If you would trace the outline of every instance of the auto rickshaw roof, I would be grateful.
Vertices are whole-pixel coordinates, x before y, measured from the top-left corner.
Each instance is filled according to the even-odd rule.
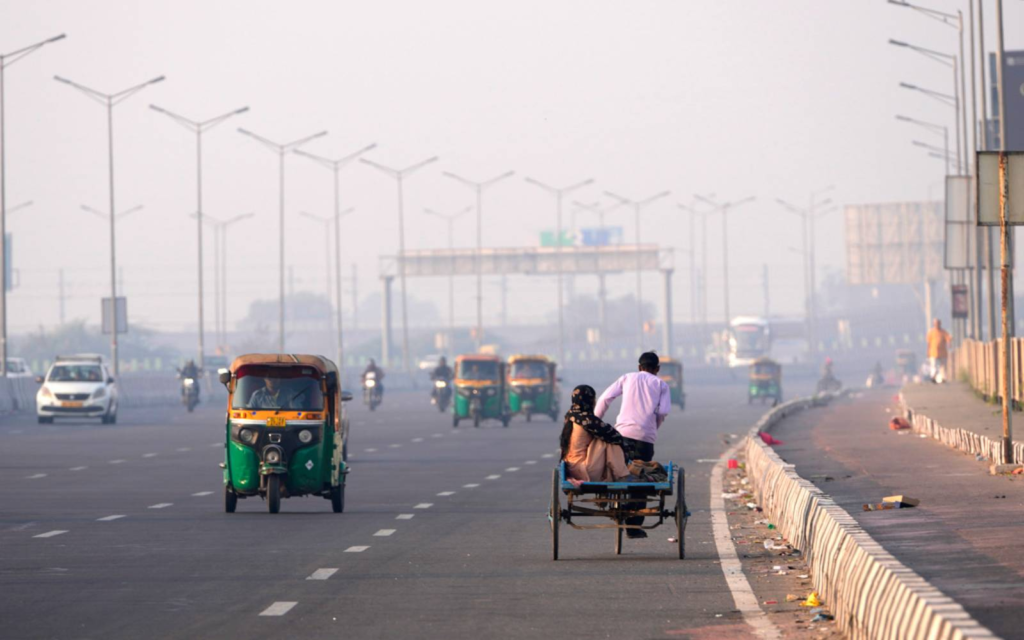
[[[508,363],[511,364],[524,361],[538,361],[547,363],[551,363],[552,361],[548,356],[544,355],[516,354],[508,358]]]
[[[767,366],[777,368],[781,368],[780,364],[770,358],[764,357],[755,359],[751,364],[750,367]]]
[[[302,354],[248,354],[237,357],[231,364],[230,370],[233,374],[241,367],[249,365],[276,366],[284,367],[295,366],[307,366],[315,368],[322,374],[333,372],[338,373],[337,366],[330,360],[322,356]]]
[[[466,361],[491,362],[501,362],[500,356],[489,354],[464,354],[456,357],[455,361],[456,363]]]

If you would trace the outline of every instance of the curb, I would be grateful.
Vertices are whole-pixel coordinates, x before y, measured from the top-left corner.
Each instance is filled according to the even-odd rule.
[[[815,588],[829,605],[840,629],[855,639],[902,639],[957,640],[970,638],[985,639],[998,638],[992,632],[973,619],[961,606],[896,559],[861,528],[852,516],[812,483],[800,477],[792,464],[787,463],[758,436],[789,415],[814,406],[826,406],[835,396],[829,395],[794,400],[780,405],[763,416],[749,432],[745,444],[748,472],[760,505],[784,537],[805,555],[811,568]]]
[[[902,390],[899,394],[899,409],[902,416],[906,418],[911,425],[914,432],[926,435],[953,449],[973,455],[981,454],[994,463],[1000,463],[1019,464],[1024,463],[1024,443],[1014,441],[1013,446],[1013,461],[1003,461],[1002,442],[964,429],[949,428],[941,426],[937,421],[922,414],[907,404]]]

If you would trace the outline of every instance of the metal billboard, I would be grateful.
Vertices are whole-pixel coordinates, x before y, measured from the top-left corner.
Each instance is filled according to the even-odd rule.
[[[846,206],[844,211],[847,261],[847,279],[850,284],[917,284],[926,279],[939,279],[943,276],[945,211],[942,202],[907,202],[852,205]]]

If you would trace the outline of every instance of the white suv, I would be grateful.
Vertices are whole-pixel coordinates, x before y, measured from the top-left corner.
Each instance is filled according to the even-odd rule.
[[[63,357],[59,356],[44,377],[39,379],[43,384],[36,396],[37,414],[39,424],[52,423],[55,417],[99,417],[104,424],[116,423],[118,403],[118,388],[101,356],[77,356]]]

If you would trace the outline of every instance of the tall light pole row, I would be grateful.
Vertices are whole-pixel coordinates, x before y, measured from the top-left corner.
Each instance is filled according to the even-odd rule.
[[[473,206],[468,206],[458,212],[444,213],[431,209],[425,207],[424,212],[429,215],[442,219],[447,224],[447,238],[448,248],[454,263],[454,224],[457,219],[474,210]],[[452,272],[449,276],[448,325],[448,346],[449,350],[453,346],[454,332],[454,266],[453,264]]]
[[[721,203],[711,198],[696,194],[695,198],[713,207],[713,210],[722,214],[722,249],[723,271],[723,304],[726,328],[728,328],[731,319],[729,273],[728,238],[728,213],[733,209],[755,200],[753,196],[748,197],[738,200]]]

